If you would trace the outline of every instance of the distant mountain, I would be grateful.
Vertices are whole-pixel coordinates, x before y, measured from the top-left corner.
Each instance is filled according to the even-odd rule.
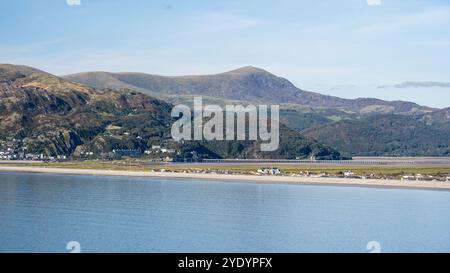
[[[287,80],[255,67],[244,67],[236,70],[214,75],[169,77],[139,73],[121,73],[91,72],[68,75],[65,79],[99,88],[128,88],[175,103],[191,101],[194,95],[201,95],[207,102],[224,103],[257,103],[280,104],[282,110],[280,114],[281,122],[293,129],[343,152],[349,156],[379,155],[388,156],[449,156],[450,132],[448,124],[450,120],[450,108],[440,110],[404,101],[387,101],[371,98],[345,99],[301,90]]]
[[[224,141],[175,143],[170,136],[170,130],[173,120],[170,116],[172,105],[139,92],[121,87],[127,87],[116,83],[115,89],[97,88],[69,81],[30,67],[0,64],[0,144],[13,145],[21,145],[20,150],[27,153],[42,153],[48,155],[80,155],[86,152],[92,152],[98,156],[108,154],[114,149],[132,149],[145,150],[152,146],[161,144],[178,150],[183,157],[192,156],[194,151],[199,157],[214,158],[304,158],[312,156],[325,159],[337,159],[342,157],[338,152],[281,125],[280,149],[272,153],[260,152],[255,141]],[[110,84],[115,84],[106,73],[102,79]]]
[[[346,155],[353,156],[450,156],[450,130],[449,109],[435,111],[429,114],[412,116],[388,114],[371,116],[357,120],[345,120],[330,124],[320,125],[303,131],[304,134],[341,151]]]
[[[397,101],[386,101],[368,98],[350,99],[345,99],[302,90],[298,88],[286,79],[274,75],[264,70],[250,66],[219,74],[199,76],[179,76],[173,77],[153,75],[138,73],[122,73],[90,72],[68,75],[63,78],[97,88],[128,88],[168,100],[175,100],[183,96],[199,95],[218,99],[260,103],[292,104],[318,108],[332,108],[361,113],[422,113],[434,110],[428,107],[423,107],[411,102]]]

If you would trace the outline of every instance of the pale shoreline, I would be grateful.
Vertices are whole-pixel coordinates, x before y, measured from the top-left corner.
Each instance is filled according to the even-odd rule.
[[[359,187],[395,188],[437,190],[450,190],[450,182],[424,181],[385,180],[377,179],[364,179],[342,178],[306,177],[278,176],[235,175],[219,174],[180,173],[166,172],[123,171],[105,170],[77,169],[54,168],[11,166],[0,166],[0,172],[17,172],[40,173],[79,175],[110,176],[139,177],[148,177],[174,179],[201,179],[221,181],[248,182],[283,184],[312,185],[350,186]]]

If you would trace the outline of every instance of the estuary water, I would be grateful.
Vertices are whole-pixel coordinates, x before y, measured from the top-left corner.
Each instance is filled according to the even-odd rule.
[[[440,191],[329,186],[245,183],[199,180],[111,177],[20,173],[0,173],[0,252],[68,252],[67,243],[76,241],[82,252],[369,252],[367,246],[370,241],[382,252],[450,252],[450,191]]]

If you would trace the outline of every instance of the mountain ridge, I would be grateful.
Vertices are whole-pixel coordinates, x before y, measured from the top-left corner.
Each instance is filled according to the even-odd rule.
[[[406,101],[386,101],[374,98],[368,98],[346,99],[304,90],[298,88],[288,80],[277,76],[263,69],[251,66],[247,66],[221,73],[208,75],[171,76],[165,76],[135,72],[121,72],[117,73],[103,72],[85,72],[63,76],[65,78],[72,81],[89,85],[99,88],[112,88],[120,86],[132,88],[145,93],[158,96],[203,95],[228,100],[262,103],[296,104],[312,107],[332,107],[364,114],[373,112],[384,113],[423,113],[435,110],[435,108],[419,105],[415,103]],[[103,75],[108,75],[110,82],[101,79]]]

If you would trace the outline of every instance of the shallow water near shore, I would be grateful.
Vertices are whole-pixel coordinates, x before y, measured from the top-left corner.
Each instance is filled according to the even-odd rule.
[[[69,241],[80,242],[82,252],[368,252],[366,247],[369,241],[378,241],[382,252],[450,252],[450,191],[438,191],[329,186],[222,182],[218,181],[148,178],[20,173],[0,173],[0,252],[68,252],[66,246]]]

